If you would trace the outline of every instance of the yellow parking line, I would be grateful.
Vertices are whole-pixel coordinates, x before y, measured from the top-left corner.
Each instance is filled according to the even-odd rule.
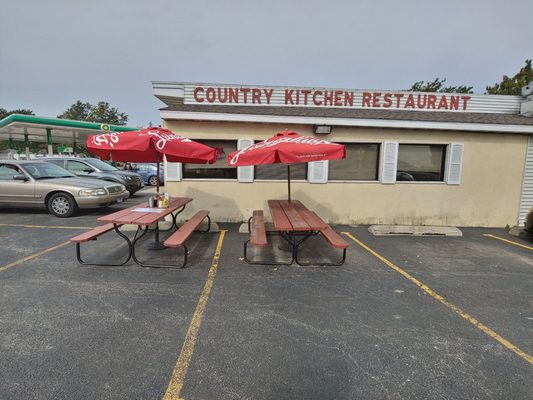
[[[16,224],[0,224],[0,226],[13,227],[22,227],[31,228],[60,229],[74,229],[76,230],[85,229],[89,230],[94,228],[88,227],[68,226],[46,226],[36,225]]]
[[[432,297],[444,305],[452,310],[466,320],[489,336],[496,340],[501,344],[531,364],[533,364],[533,357],[508,341],[464,311],[446,300],[440,295],[396,265],[370,248],[348,232],[341,232],[391,268],[419,287]]]
[[[179,400],[181,391],[192,357],[198,334],[206,307],[210,292],[212,288],[217,271],[221,250],[225,235],[227,231],[221,230],[213,261],[209,271],[207,280],[205,284],[188,329],[187,334],[178,359],[174,369],[166,391],[162,400]]]
[[[0,271],[2,271],[12,267],[20,264],[24,262],[32,259],[47,253],[53,251],[66,245],[70,243],[68,241],[49,248],[42,251],[23,258],[14,262],[1,267],[0,266]]]
[[[490,234],[484,234],[484,236],[489,237],[502,241],[518,246],[531,250],[533,250],[533,247],[527,246],[510,240],[503,238]]]

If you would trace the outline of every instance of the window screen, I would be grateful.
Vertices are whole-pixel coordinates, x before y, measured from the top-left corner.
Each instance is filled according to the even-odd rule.
[[[378,180],[379,150],[379,144],[365,143],[343,143],[346,147],[346,158],[338,160],[330,160],[329,165],[329,180]]]
[[[183,164],[183,178],[190,179],[237,179],[237,168],[227,166],[227,155],[232,152],[237,150],[237,141],[217,140],[199,140],[197,141],[215,149],[217,158],[215,163],[211,164]]]
[[[287,180],[287,164],[277,163],[279,164],[270,164],[256,165],[254,171],[254,179],[259,180]],[[307,176],[307,163],[295,163],[290,165],[290,174],[291,180],[305,180]]]
[[[446,145],[405,144],[400,144],[398,156],[397,181],[444,181],[444,166],[446,155]]]

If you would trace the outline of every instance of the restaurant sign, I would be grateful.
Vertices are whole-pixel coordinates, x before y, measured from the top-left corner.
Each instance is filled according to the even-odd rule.
[[[269,106],[366,109],[403,110],[432,111],[514,113],[519,109],[519,99],[514,96],[495,96],[453,93],[429,93],[394,91],[355,90],[315,88],[276,87],[229,85],[189,84],[184,86],[184,104],[207,105],[252,106]]]

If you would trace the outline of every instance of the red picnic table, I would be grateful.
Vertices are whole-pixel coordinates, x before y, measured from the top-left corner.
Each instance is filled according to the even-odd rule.
[[[264,221],[263,210],[255,210],[249,221],[250,240],[244,243],[244,257],[245,261],[251,264],[274,265],[290,265],[295,262],[300,265],[309,265],[317,263],[311,263],[303,262],[298,259],[298,250],[301,244],[309,238],[316,235],[321,234],[332,247],[336,248],[343,249],[342,259],[339,262],[329,263],[320,262],[321,265],[342,265],[345,260],[348,243],[341,237],[325,222],[315,213],[311,211],[298,200],[267,200],[270,211],[274,228],[274,232],[267,232]],[[249,243],[255,246],[267,246],[267,235],[277,235],[284,239],[289,245],[291,249],[292,257],[289,261],[283,262],[272,262],[256,261],[250,260],[247,256],[247,245]]]
[[[169,230],[176,226],[177,229],[176,218],[184,209],[186,205],[194,199],[187,197],[180,197],[178,198],[171,198],[167,208],[156,208],[144,207],[140,205],[123,210],[98,218],[98,222],[112,223],[115,229],[120,235],[118,227],[126,224],[138,226],[134,239],[130,246],[131,252],[131,258],[139,265],[148,267],[154,265],[141,262],[136,256],[135,252],[136,244],[148,231],[148,227],[155,224],[154,235],[154,243],[148,248],[151,250],[158,250],[166,248],[159,240],[159,222],[165,219],[166,216],[172,215],[172,224]],[[137,234],[142,231],[140,235]]]
[[[136,255],[136,243],[147,233],[150,226],[154,225],[155,241],[149,249],[162,249],[170,247],[184,247],[184,260],[182,268],[186,265],[188,250],[184,243],[196,228],[207,218],[209,227],[202,232],[209,232],[211,223],[208,210],[200,210],[186,222],[162,244],[159,240],[159,222],[169,215],[172,216],[172,224],[168,231],[177,226],[176,218],[193,198],[182,197],[178,198],[171,198],[167,208],[152,208],[141,205],[135,205],[97,219],[104,224],[70,239],[71,242],[76,243],[77,258],[81,264],[88,265],[120,266],[125,264],[132,258],[139,265],[145,267],[175,267],[171,265],[148,264],[139,260]],[[128,248],[128,255],[125,261],[118,264],[107,263],[103,264],[89,263],[84,261],[81,257],[80,245],[85,242],[97,239],[100,235],[113,230],[126,241]],[[126,224],[138,226],[132,242],[119,228]]]

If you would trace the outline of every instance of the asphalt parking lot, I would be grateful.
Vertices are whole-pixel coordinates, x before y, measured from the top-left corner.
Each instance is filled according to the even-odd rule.
[[[529,399],[533,390],[533,242],[510,236],[502,229],[463,229],[464,237],[371,236],[366,227],[334,226],[351,244],[343,267],[250,266],[242,261],[242,244],[248,235],[239,233],[239,224],[220,224],[220,232],[205,234],[195,233],[190,240],[190,266],[182,270],[144,269],[130,263],[122,267],[90,267],[77,264],[74,245],[65,243],[71,237],[97,225],[96,217],[117,209],[88,211],[69,219],[54,218],[44,211],[0,209],[0,376],[0,399],[385,399]],[[112,232],[84,248],[86,258],[119,260],[123,253],[123,241]],[[323,247],[318,236],[308,243],[308,255]],[[156,257],[172,259],[178,250],[159,251]]]

